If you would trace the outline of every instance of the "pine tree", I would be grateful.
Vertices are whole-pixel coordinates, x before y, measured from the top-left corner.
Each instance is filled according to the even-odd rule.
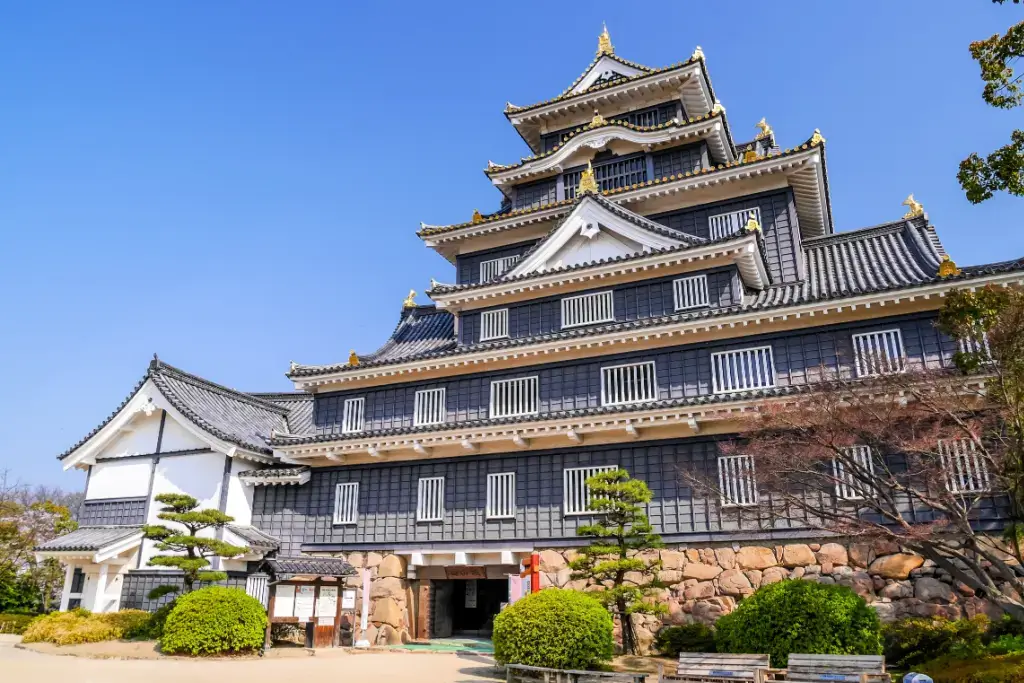
[[[587,508],[597,515],[596,522],[578,528],[577,535],[593,539],[570,564],[574,579],[588,579],[605,589],[594,593],[620,621],[624,653],[638,654],[638,645],[631,614],[664,614],[668,608],[655,597],[663,585],[656,578],[661,565],[660,559],[652,559],[648,551],[663,547],[660,536],[655,534],[643,507],[652,500],[653,494],[644,481],[631,478],[627,470],[617,469],[594,475],[585,481],[591,497]]]
[[[156,549],[170,553],[153,556],[148,562],[150,566],[173,567],[183,571],[185,593],[190,592],[198,581],[212,582],[222,581],[227,578],[226,572],[206,569],[211,565],[210,558],[217,557],[228,559],[240,556],[248,551],[247,547],[233,545],[211,536],[199,536],[203,531],[220,529],[232,522],[233,518],[218,510],[208,509],[200,510],[198,501],[189,495],[168,493],[156,496],[155,501],[165,505],[157,515],[159,519],[175,523],[185,528],[186,534],[163,525],[144,525],[143,530],[146,538],[156,541]],[[150,598],[175,591],[171,587],[163,586],[151,591]]]

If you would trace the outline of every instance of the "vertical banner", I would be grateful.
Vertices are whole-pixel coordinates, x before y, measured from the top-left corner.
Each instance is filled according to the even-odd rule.
[[[477,609],[478,593],[478,587],[477,580],[473,579],[466,581],[464,607],[468,609]]]
[[[508,604],[512,604],[522,597],[523,593],[523,581],[521,577],[517,575],[509,575],[508,578],[509,587]]]
[[[362,574],[363,582],[362,589],[362,599],[360,625],[360,631],[361,637],[356,643],[356,647],[365,648],[370,647],[370,643],[365,636],[368,626],[369,609],[370,581],[371,581],[369,569],[361,568]]]

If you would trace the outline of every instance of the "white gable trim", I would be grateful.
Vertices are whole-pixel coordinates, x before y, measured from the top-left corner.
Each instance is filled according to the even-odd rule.
[[[640,69],[635,68],[622,63],[603,54],[585,73],[576,85],[569,92],[575,94],[583,91],[589,88],[603,75],[613,71],[626,77],[630,77],[646,73]]]

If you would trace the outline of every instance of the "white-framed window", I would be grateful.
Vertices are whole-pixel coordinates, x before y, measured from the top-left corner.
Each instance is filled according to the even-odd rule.
[[[565,516],[587,514],[593,513],[588,508],[591,498],[589,487],[585,484],[587,479],[600,473],[616,470],[618,466],[612,465],[598,466],[567,468],[563,470],[563,503]]]
[[[487,475],[486,504],[486,519],[492,519],[515,518],[515,472],[504,472]]]
[[[709,300],[707,280],[707,276],[702,274],[673,280],[674,305],[675,311],[705,307],[709,306]]]
[[[352,524],[356,524],[358,516],[358,500],[359,482],[350,482],[336,484],[335,493],[333,521],[334,525]]]
[[[835,481],[835,494],[838,499],[845,500],[859,500],[864,498],[861,492],[863,486],[857,476],[845,462],[833,458],[832,463],[833,474]],[[874,473],[874,466],[872,452],[869,446],[857,445],[845,449],[848,459],[852,460],[858,469],[871,475]]]
[[[730,456],[719,456],[718,463],[720,490],[720,499],[722,507],[734,507],[755,505],[758,499],[753,456],[747,455],[732,455]]]
[[[529,377],[492,381],[490,392],[490,417],[494,418],[520,416],[536,414],[538,410],[539,398],[539,379],[536,375]]]
[[[601,383],[602,405],[619,405],[637,403],[657,400],[658,396],[655,362],[646,362],[605,367],[601,367]]]
[[[562,321],[561,328],[567,328],[590,324],[614,321],[614,308],[613,291],[606,291],[563,298],[561,302]]]
[[[444,499],[445,477],[428,477],[418,479],[417,522],[425,522],[444,521]]]
[[[446,419],[446,390],[443,388],[428,389],[416,391],[414,401],[414,426],[422,426],[443,423]]]
[[[992,362],[992,357],[991,350],[987,334],[982,333],[979,338],[965,338],[957,340],[958,350],[962,353],[978,354],[984,362]]]
[[[357,398],[346,399],[343,404],[342,429],[342,433],[352,433],[362,431],[364,426],[365,399],[361,397]]]
[[[727,393],[774,387],[775,379],[772,350],[770,346],[711,353],[713,393]]]
[[[735,211],[709,216],[709,231],[711,239],[719,239],[738,232],[744,228],[752,216],[760,225],[761,221],[761,215],[758,207]]]
[[[481,313],[480,319],[481,323],[480,336],[480,341],[485,341],[506,338],[509,336],[509,313],[508,309],[498,309],[500,310],[485,311]]]
[[[852,335],[855,357],[855,364],[858,377],[863,377],[900,372],[905,369],[905,356],[901,332],[898,328],[880,331]]]
[[[495,278],[506,272],[514,266],[520,259],[522,255],[516,255],[497,258],[480,262],[480,281],[485,282]]]
[[[989,491],[991,486],[988,467],[983,455],[978,449],[976,443],[969,439],[939,440],[939,450],[941,457],[943,469],[946,475],[946,485],[951,493],[983,493]]]

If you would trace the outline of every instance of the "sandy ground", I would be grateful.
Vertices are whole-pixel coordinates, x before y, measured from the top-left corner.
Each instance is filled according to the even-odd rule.
[[[161,683],[222,683],[226,680],[239,680],[248,683],[277,683],[300,680],[304,683],[347,681],[393,683],[462,683],[503,680],[503,676],[496,671],[491,658],[478,655],[376,652],[351,654],[339,649],[312,657],[301,650],[272,658],[205,661],[173,658],[153,660],[93,659],[57,654],[46,654],[15,648],[18,637],[0,635],[0,680],[39,683],[74,681],[74,683],[108,683],[119,680]],[[54,648],[54,652],[68,652],[67,648]]]

